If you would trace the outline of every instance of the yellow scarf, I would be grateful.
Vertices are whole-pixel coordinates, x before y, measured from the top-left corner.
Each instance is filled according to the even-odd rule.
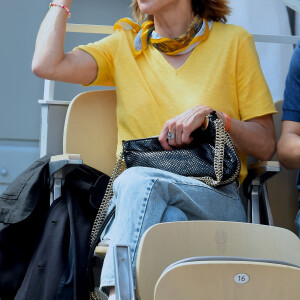
[[[180,55],[189,52],[201,42],[207,39],[208,36],[213,23],[212,21],[208,21],[197,16],[196,16],[191,24],[185,33],[177,38],[168,38],[162,37],[157,33],[155,32],[154,23],[153,21],[148,21],[144,22],[141,26],[135,22],[131,19],[127,18],[120,19],[114,26],[115,31],[122,29],[129,30],[133,30],[138,33],[135,39],[133,51],[135,58],[139,55],[147,48],[150,42],[156,49],[168,55]]]

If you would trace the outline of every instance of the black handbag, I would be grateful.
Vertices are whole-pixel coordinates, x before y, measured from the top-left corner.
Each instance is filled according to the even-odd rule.
[[[157,137],[123,141],[123,155],[126,167],[127,168],[138,166],[149,167],[155,168],[175,173],[181,175],[195,178],[211,186],[221,186],[231,183],[237,179],[241,168],[240,160],[230,136],[225,130],[223,123],[217,116],[214,110],[207,118],[207,128],[200,127],[192,133],[193,139],[192,143],[182,148],[176,149],[169,151],[164,150]]]

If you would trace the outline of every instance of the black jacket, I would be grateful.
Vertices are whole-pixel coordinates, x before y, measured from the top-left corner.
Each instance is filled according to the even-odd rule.
[[[89,245],[88,241],[92,225],[99,206],[103,197],[109,177],[102,173],[85,165],[79,167],[67,176],[62,196],[49,207],[49,157],[43,157],[21,174],[0,197],[0,300],[15,299],[41,300],[64,299],[88,299],[88,263]]]

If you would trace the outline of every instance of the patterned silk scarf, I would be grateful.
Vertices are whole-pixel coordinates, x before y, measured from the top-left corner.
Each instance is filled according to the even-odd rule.
[[[141,26],[139,25],[131,19],[127,18],[120,19],[114,26],[114,30],[119,30],[122,28],[126,30],[133,30],[137,32],[137,35],[134,41],[134,47],[133,51],[135,58],[139,55],[147,48],[150,42],[156,49],[168,55],[181,55],[186,53],[190,51],[198,45],[202,41],[206,40],[212,27],[213,21],[208,21],[197,16],[196,16],[191,24],[185,34],[182,35],[177,38],[166,38],[162,37],[157,33],[155,32],[154,25],[153,21],[148,21],[144,22]]]

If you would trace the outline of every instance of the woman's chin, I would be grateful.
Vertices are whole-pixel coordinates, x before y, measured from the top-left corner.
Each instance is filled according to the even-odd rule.
[[[141,14],[153,15],[153,5],[152,5],[149,3],[140,3],[139,7],[141,12],[143,13]]]

